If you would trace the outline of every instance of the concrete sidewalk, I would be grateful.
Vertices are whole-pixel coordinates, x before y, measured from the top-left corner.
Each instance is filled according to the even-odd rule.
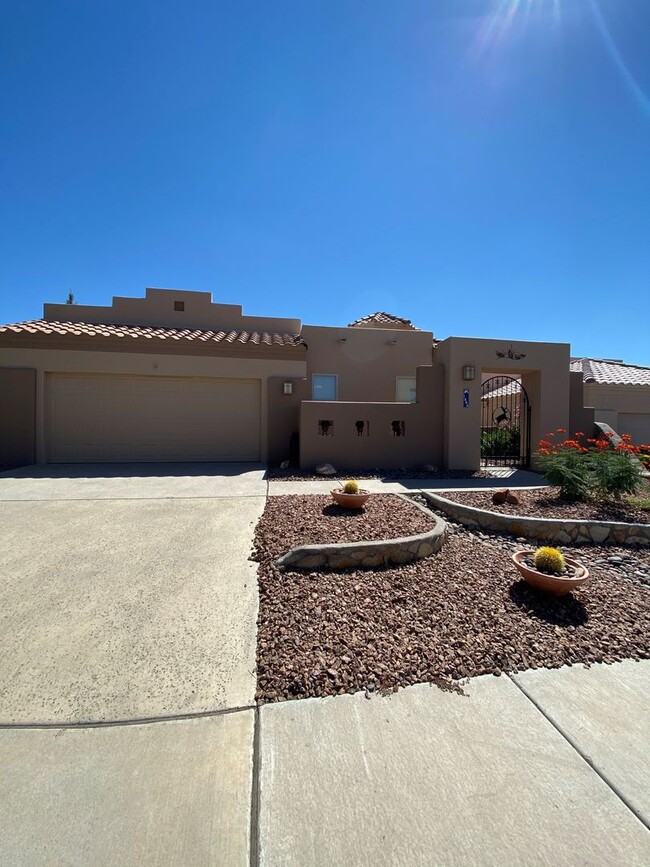
[[[513,471],[504,467],[502,476],[484,479],[403,479],[399,480],[383,479],[364,479],[359,482],[361,487],[373,493],[406,493],[420,490],[435,491],[457,490],[476,491],[508,488],[529,489],[549,486],[539,474],[524,470]],[[328,494],[332,488],[339,487],[343,480],[339,479],[334,480],[325,478],[317,480],[306,480],[286,481],[269,479],[268,494],[274,496],[297,494]]]
[[[139,499],[168,499],[267,496],[266,468],[264,464],[246,463],[152,463],[98,464],[58,464],[34,465],[0,473],[0,501],[76,500]]]
[[[466,698],[421,684],[368,702],[362,694],[263,706],[260,712],[259,864],[331,867],[391,865],[647,865],[650,861],[649,813],[650,765],[646,734],[650,729],[650,662],[526,673],[518,678],[538,697],[538,708],[510,678],[480,677],[469,682]],[[549,717],[552,713],[574,731],[576,747]]]
[[[525,672],[515,678],[486,676],[471,680],[463,696],[423,684],[368,700],[361,694],[289,702],[184,720],[122,726],[0,729],[0,802],[3,810],[0,863],[16,865],[172,865],[377,867],[423,865],[618,865],[632,867],[650,864],[650,757],[646,744],[650,721],[650,661]]]

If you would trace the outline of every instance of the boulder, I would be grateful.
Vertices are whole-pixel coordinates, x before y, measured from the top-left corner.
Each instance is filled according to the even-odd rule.
[[[326,463],[320,465],[315,468],[315,473],[319,475],[326,476],[331,476],[336,475],[337,471],[330,463]]]
[[[520,499],[518,495],[513,491],[507,490],[506,493],[506,503],[513,505],[520,505]]]
[[[506,502],[509,491],[507,490],[503,490],[497,491],[492,495],[492,500],[493,504],[498,505],[502,504]]]

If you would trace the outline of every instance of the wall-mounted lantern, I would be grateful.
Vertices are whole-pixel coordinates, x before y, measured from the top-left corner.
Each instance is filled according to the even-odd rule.
[[[293,391],[293,383],[290,381],[285,381],[283,384],[283,394],[286,395],[292,395]]]
[[[476,370],[474,365],[466,365],[462,367],[462,377],[463,381],[470,381],[475,380]]]
[[[338,338],[338,342],[340,343],[344,343],[347,341],[347,337],[343,336],[342,336]]]
[[[396,345],[397,343],[397,339],[392,339],[387,341],[387,345]]]

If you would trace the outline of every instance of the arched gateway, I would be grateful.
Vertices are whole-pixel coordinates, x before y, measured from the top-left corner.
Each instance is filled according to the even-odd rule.
[[[530,405],[527,393],[520,380],[510,376],[498,375],[490,378],[483,383],[481,397],[481,465],[512,466],[526,468],[530,466]]]

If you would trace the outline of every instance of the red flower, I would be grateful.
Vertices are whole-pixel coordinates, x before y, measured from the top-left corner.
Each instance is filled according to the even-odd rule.
[[[547,449],[551,447],[551,445],[547,440],[541,439],[539,445],[540,447],[545,448]]]
[[[622,434],[621,437],[622,441],[626,443],[631,443],[632,441],[632,437],[628,434]]]
[[[555,430],[559,433],[566,433],[566,429],[560,428],[558,428]]]
[[[586,435],[582,432],[576,432],[575,435],[578,438],[583,437]]]

